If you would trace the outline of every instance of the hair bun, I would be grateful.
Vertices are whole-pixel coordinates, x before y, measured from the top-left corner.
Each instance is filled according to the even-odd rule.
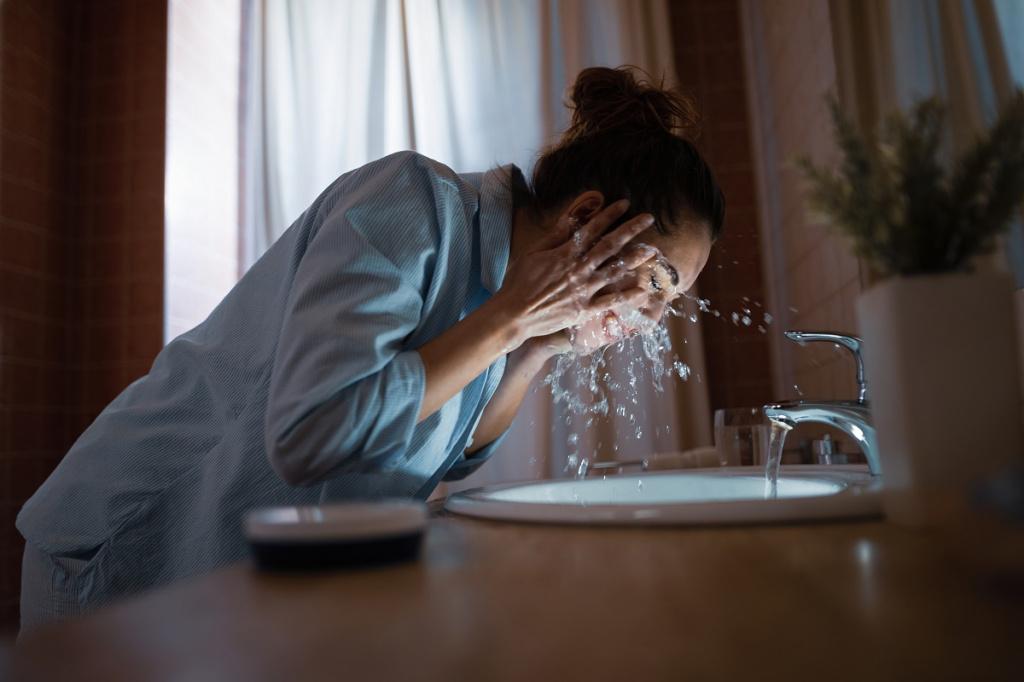
[[[663,82],[655,87],[646,73],[636,67],[622,66],[617,68],[591,67],[581,71],[571,89],[572,124],[565,137],[572,139],[614,129],[633,132],[663,131],[689,139],[696,136],[698,117],[692,101],[678,92],[663,87]]]

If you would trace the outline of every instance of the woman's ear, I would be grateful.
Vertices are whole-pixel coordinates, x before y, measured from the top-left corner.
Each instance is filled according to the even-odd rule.
[[[585,224],[604,207],[604,198],[601,192],[594,190],[588,190],[577,196],[572,202],[567,212],[570,217],[575,219],[581,225]]]

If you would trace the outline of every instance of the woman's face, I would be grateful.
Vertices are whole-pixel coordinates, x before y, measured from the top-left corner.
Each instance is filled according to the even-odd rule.
[[[640,310],[622,305],[613,307],[596,316],[576,329],[574,344],[583,351],[591,351],[632,334],[649,332],[663,316],[667,306],[691,287],[707,262],[711,246],[710,231],[704,222],[689,222],[672,228],[669,234],[661,234],[651,229],[636,238],[630,248],[645,244],[655,247],[660,253],[642,265],[630,275],[604,288],[600,293],[626,290],[638,286],[648,291],[648,303]]]

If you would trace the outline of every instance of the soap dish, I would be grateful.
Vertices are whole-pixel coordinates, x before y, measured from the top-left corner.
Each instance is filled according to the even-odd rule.
[[[418,555],[427,518],[426,506],[423,502],[404,500],[385,500],[373,502],[347,503],[318,506],[297,506],[264,508],[251,511],[245,517],[245,532],[258,568],[270,570],[297,570],[302,571],[378,565],[414,560]]]

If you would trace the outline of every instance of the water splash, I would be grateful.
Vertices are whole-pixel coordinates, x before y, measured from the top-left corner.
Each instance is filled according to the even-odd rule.
[[[694,324],[699,321],[698,314],[678,304],[667,306],[665,317],[654,327],[638,310],[620,315],[622,324],[629,327],[645,329],[646,333],[626,337],[590,353],[571,352],[558,356],[551,372],[541,381],[551,392],[556,407],[562,407],[566,427],[571,427],[575,418],[582,419],[585,428],[590,428],[596,420],[612,416],[627,419],[632,433],[638,441],[645,433],[637,419],[640,391],[645,384],[651,384],[657,392],[663,392],[665,376],[688,382],[692,375],[701,384],[703,379],[674,353],[667,325],[671,315]],[[724,313],[713,306],[711,300],[684,293],[684,297],[694,302],[698,312],[705,314],[708,318],[756,329],[759,333],[766,333],[774,318],[758,302],[744,296],[739,310]],[[567,438],[568,451],[565,470],[583,479],[591,462],[590,457],[580,457],[580,433],[571,432]],[[617,352],[625,366],[618,380],[608,369],[608,359]],[[574,348],[598,345],[598,339],[584,339],[575,337],[578,332],[570,331],[570,340]],[[663,432],[670,433],[667,424]],[[615,442],[613,452],[619,451]]]
[[[678,360],[673,361],[673,370],[679,378],[685,381],[690,377],[691,371],[690,367]]]
[[[640,406],[640,392],[645,385],[652,385],[656,391],[664,391],[664,378],[672,375],[686,381],[691,373],[690,368],[672,352],[672,342],[664,319],[652,328],[639,312],[620,316],[625,326],[649,328],[648,333],[630,336],[588,354],[571,352],[558,356],[552,370],[541,382],[548,387],[556,405],[562,408],[566,425],[571,426],[574,418],[582,418],[588,428],[597,419],[612,415],[628,420],[635,439],[642,439],[646,433],[637,418]],[[590,465],[589,458],[579,455],[580,434],[571,432],[567,438],[568,453],[566,469],[582,479]],[[612,353],[618,353],[625,365],[619,380],[609,371],[608,362]],[[569,334],[574,347],[580,347],[574,333]]]
[[[684,291],[683,296],[696,304],[699,312],[706,313],[721,321],[730,321],[737,326],[741,325],[754,328],[760,333],[767,333],[767,329],[774,321],[773,315],[765,310],[763,304],[746,296],[741,297],[742,304],[737,310],[724,312],[714,307],[710,299],[700,298]],[[688,318],[691,322],[697,322],[697,315],[693,313],[687,313],[677,308],[671,308],[669,312],[676,316]]]

